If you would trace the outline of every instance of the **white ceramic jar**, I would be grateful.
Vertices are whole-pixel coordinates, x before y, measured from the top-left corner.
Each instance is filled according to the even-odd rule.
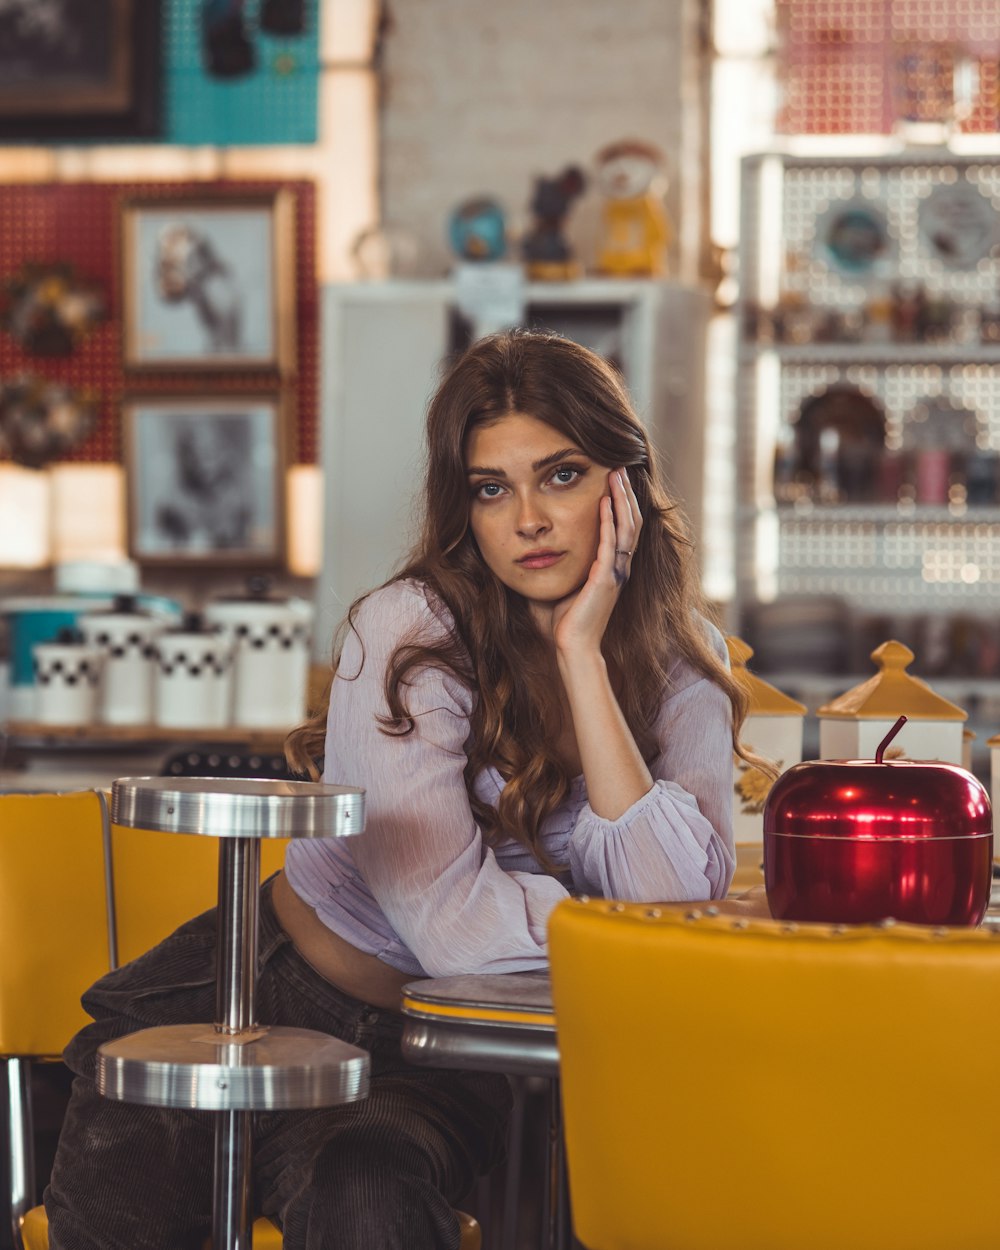
[[[741,639],[729,636],[726,640],[733,676],[748,695],[748,711],[740,735],[743,746],[773,763],[780,773],[801,761],[802,755],[805,706],[752,673],[746,663],[753,655],[753,650]],[[762,812],[773,781],[767,774],[734,753],[733,818],[735,844],[763,845]]]
[[[149,725],[153,719],[153,642],[166,626],[164,620],[129,611],[82,615],[77,623],[87,643],[102,652],[105,658],[99,709],[99,720],[111,725]]]
[[[311,648],[312,606],[301,600],[230,599],[218,601],[207,606],[204,612],[206,622],[221,627],[234,646],[232,722],[236,727],[288,729],[305,718]]]
[[[35,719],[43,725],[91,725],[96,719],[104,658],[100,649],[78,642],[58,641],[36,644],[32,649],[35,677]]]
[[[160,633],[154,644],[155,690],[155,723],[163,727],[180,728],[219,728],[229,725],[232,699],[233,643],[222,629],[214,629],[206,632],[192,629]]]

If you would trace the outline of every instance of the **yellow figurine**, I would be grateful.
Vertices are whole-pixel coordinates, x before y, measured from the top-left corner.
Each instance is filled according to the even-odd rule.
[[[604,147],[596,156],[598,186],[606,197],[603,213],[604,237],[598,258],[598,270],[613,276],[664,276],[667,272],[667,250],[673,238],[673,231],[662,201],[667,181],[666,159],[661,151],[653,145],[639,140],[623,140]]]

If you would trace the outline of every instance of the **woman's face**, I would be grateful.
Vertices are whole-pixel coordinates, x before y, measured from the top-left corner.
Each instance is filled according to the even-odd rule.
[[[581,588],[596,556],[599,532],[599,502],[608,490],[609,466],[598,465],[561,432],[534,417],[518,412],[474,426],[466,436],[465,463],[470,495],[470,525],[484,562],[501,582],[539,607],[550,606]]]

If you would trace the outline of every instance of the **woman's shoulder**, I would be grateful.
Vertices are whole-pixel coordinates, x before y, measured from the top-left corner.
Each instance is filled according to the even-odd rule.
[[[414,631],[431,638],[454,630],[454,618],[438,594],[425,582],[412,578],[404,578],[389,582],[369,593],[362,601],[353,615],[352,620],[355,627],[362,630],[371,629],[401,637]]]
[[[712,653],[724,668],[729,669],[728,649],[723,634],[707,617],[699,613],[694,622],[696,630],[700,632],[708,650]],[[705,674],[683,657],[678,657],[670,670],[667,697],[673,696],[704,678]]]
[[[697,624],[702,630],[706,643],[720,661],[728,668],[729,664],[728,650],[724,636],[718,627],[706,617],[699,614]]]

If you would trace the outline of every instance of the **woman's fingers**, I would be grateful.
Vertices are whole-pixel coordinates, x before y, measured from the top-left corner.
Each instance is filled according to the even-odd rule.
[[[623,468],[609,473],[609,486],[615,521],[615,540],[616,570],[623,553],[627,561],[631,558],[641,526],[641,516],[636,497],[628,478],[627,471]]]

